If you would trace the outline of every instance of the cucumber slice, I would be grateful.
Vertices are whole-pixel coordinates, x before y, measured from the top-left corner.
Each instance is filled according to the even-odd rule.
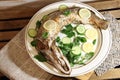
[[[44,15],[42,18],[43,21],[47,20],[48,16],[49,15]]]
[[[28,31],[28,35],[33,38],[37,35],[37,31],[34,29],[29,29]]]
[[[80,24],[81,25],[78,25],[76,29],[78,33],[82,34],[85,33],[85,29],[84,25]]]
[[[68,9],[68,6],[67,6],[63,4],[64,5],[60,5],[59,8],[60,11],[64,11],[64,10]]]
[[[63,39],[62,37],[62,42],[65,44],[70,44],[71,42],[71,38],[65,37]]]
[[[82,47],[83,51],[87,53],[92,52],[94,47],[95,46],[91,43],[87,42],[83,44]]]
[[[79,16],[83,19],[87,19],[91,17],[91,13],[88,9],[84,8],[82,9],[80,9],[79,12]]]
[[[74,46],[72,49],[72,53],[75,55],[79,55],[81,53],[81,49],[80,46]]]

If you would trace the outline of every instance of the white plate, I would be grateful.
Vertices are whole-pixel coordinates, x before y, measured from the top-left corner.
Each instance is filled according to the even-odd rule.
[[[53,67],[47,63],[45,61],[44,63],[42,62],[37,61],[34,57],[33,59],[34,55],[38,54],[37,53],[37,50],[33,47],[32,47],[30,43],[33,39],[28,36],[28,29],[31,28],[35,28],[36,24],[37,19],[38,20],[42,20],[41,19],[44,15],[54,11],[58,9],[58,7],[62,4],[64,4],[70,7],[74,6],[78,7],[82,7],[87,8],[91,10],[98,16],[103,19],[104,19],[103,15],[99,13],[96,9],[92,8],[92,7],[82,3],[80,3],[61,1],[62,2],[57,2],[49,5],[39,10],[32,18],[28,24],[26,29],[25,36],[25,42],[27,50],[30,56],[35,63],[41,68],[49,73],[60,76],[67,77],[72,77],[85,74],[96,69],[100,64],[104,61],[108,54],[111,46],[112,40],[111,33],[109,28],[106,30],[101,30],[102,36],[102,43],[101,48],[99,52],[95,58],[89,63],[86,65],[85,66],[73,69],[72,70],[71,74],[69,75],[64,74],[58,71]]]

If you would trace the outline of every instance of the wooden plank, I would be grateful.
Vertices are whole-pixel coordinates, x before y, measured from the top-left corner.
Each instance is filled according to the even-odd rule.
[[[0,42],[0,49],[8,43],[9,42]]]
[[[114,79],[119,78],[120,80],[120,69],[118,68],[114,69],[112,69],[108,71],[105,73],[103,73],[105,74],[100,76],[100,77],[95,74],[95,73],[91,76],[90,80],[99,80],[110,79]]]
[[[4,76],[0,71],[0,77]]]
[[[61,0],[38,0],[40,1],[36,1],[32,2],[17,6],[14,6],[10,8],[9,7],[4,9],[0,9],[0,20],[3,19],[19,18],[30,17],[34,15],[38,10],[47,5],[54,2],[59,1]]]
[[[76,78],[80,80],[89,80],[92,74],[94,74],[94,71],[90,72],[84,75],[77,76]]]
[[[25,27],[29,21],[29,19],[24,19],[20,20],[14,20],[4,21],[0,21],[0,30],[5,30],[16,29],[20,28],[18,29]]]
[[[86,3],[89,5],[97,9],[98,10],[103,10],[116,8],[120,8],[120,0],[109,0],[107,1],[102,1],[90,3]]]
[[[120,20],[117,21],[120,23]]]
[[[4,19],[17,18],[30,17],[34,15],[38,10],[47,5],[54,2],[59,1],[61,0],[46,0],[48,1],[44,0],[39,0],[41,1],[36,1],[29,3],[24,4],[22,5],[16,6],[9,8],[4,9],[0,9],[0,19]],[[88,4],[99,10],[108,9],[116,8],[120,8],[120,0],[110,0],[106,1],[99,1],[91,3],[86,3]]]
[[[72,77],[63,77],[55,76],[56,75],[52,76],[53,77],[49,80],[76,80],[76,78]]]
[[[108,12],[115,18],[120,18],[120,14],[118,13],[120,13],[120,9],[116,10],[111,10],[107,11]],[[103,12],[99,11],[102,13],[106,12],[106,11],[101,11]]]
[[[119,10],[115,10],[109,11],[115,18],[120,18],[120,8]]]
[[[0,32],[0,41],[4,40],[2,41],[6,40],[9,40],[13,38],[19,31],[8,31],[4,32]]]

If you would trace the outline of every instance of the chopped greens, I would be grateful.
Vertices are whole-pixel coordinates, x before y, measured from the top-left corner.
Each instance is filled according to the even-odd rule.
[[[67,35],[67,37],[71,38],[71,37],[75,36],[75,33],[73,32],[69,32]]]
[[[45,39],[48,38],[49,33],[47,32],[43,32],[42,37],[43,38]]]
[[[67,16],[72,12],[70,10],[66,10],[62,13],[66,16]]]
[[[48,16],[49,15],[44,15],[42,18],[43,21],[47,20]]]
[[[67,37],[71,38],[71,37],[75,36],[75,33],[73,32],[73,28],[71,24],[69,24],[64,27],[66,28],[60,31],[68,36]]]
[[[65,26],[68,31],[73,30],[73,28],[71,24],[69,24]]]
[[[74,41],[74,45],[80,45],[80,37],[75,37],[73,43]]]
[[[87,42],[87,39],[84,37],[80,37],[79,40],[83,43]]]
[[[41,62],[46,62],[47,60],[42,54],[40,51],[37,56],[36,54],[34,57],[34,58]]]
[[[97,39],[93,40],[92,44],[93,43],[94,46],[96,42],[96,40]]]
[[[94,52],[88,52],[90,53],[86,53],[85,58],[86,59],[88,60],[92,58],[94,54]]]
[[[38,46],[37,45],[38,40],[37,39],[33,39],[35,40],[31,41],[31,45],[34,47]]]
[[[38,20],[36,23],[36,28],[38,28],[39,29],[41,25],[41,21]]]
[[[67,24],[69,25],[65,25],[62,30],[61,29],[60,35],[57,36],[55,40],[57,44],[58,48],[59,47],[63,54],[67,59],[72,67],[77,64],[78,65],[85,65],[87,61],[91,59],[94,55],[94,52],[90,52],[89,50],[89,53],[85,52],[82,46],[84,44],[89,42],[91,45],[91,43],[94,44],[96,43],[96,38],[94,41],[90,40],[85,36],[87,35],[83,35],[86,33],[86,29],[88,29],[84,26],[86,25],[80,24],[74,24],[76,25],[72,24]],[[60,36],[62,33],[63,35],[62,37]],[[86,48],[88,48],[87,46]]]
[[[56,40],[56,42],[60,42],[60,37],[57,37]]]

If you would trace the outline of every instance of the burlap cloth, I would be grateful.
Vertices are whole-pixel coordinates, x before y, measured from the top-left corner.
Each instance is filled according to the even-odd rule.
[[[40,68],[32,61],[27,52],[25,46],[24,38],[25,34],[25,28],[17,34],[9,43],[0,50],[0,71],[4,73],[7,76],[12,79],[19,80],[49,80],[52,76],[52,75],[46,72]],[[107,58],[95,71],[98,75],[101,75],[105,73],[103,72],[105,72],[111,68],[113,68],[118,65],[120,65],[120,46],[119,48],[120,44],[120,23],[117,22],[115,18],[113,18],[109,13],[105,13],[103,14],[106,18],[106,19],[110,21],[110,25],[109,27],[111,28],[112,34],[112,43],[113,41],[112,46],[110,52]]]

